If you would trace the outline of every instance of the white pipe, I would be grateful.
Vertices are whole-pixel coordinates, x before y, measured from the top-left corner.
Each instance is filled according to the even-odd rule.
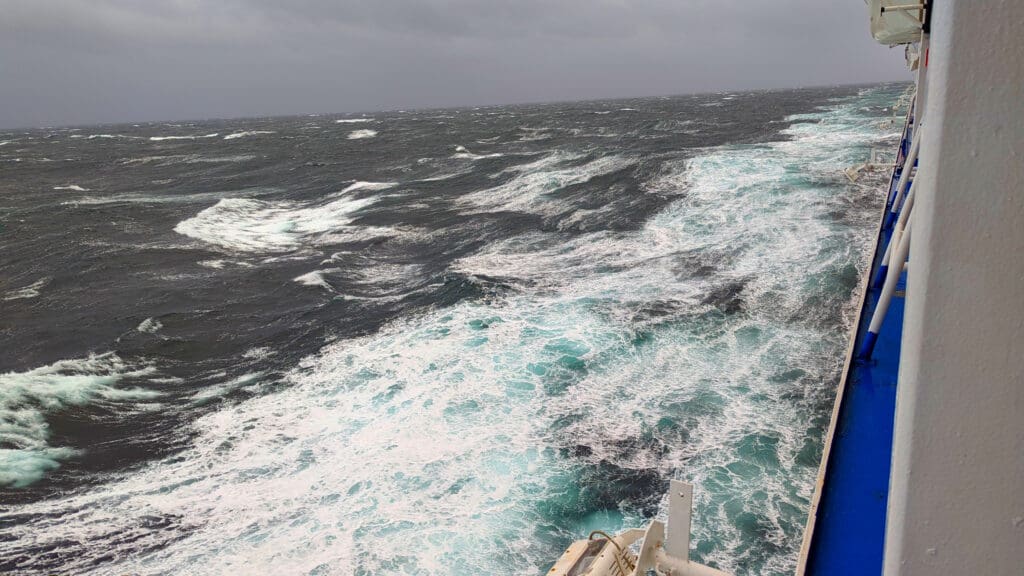
[[[878,334],[895,291],[902,272],[902,264],[895,266],[890,265],[880,297],[873,314],[869,329],[871,333]],[[901,263],[906,261],[909,251],[912,222],[909,222],[893,255],[895,262]]]
[[[909,217],[913,208],[917,179],[911,185],[911,186],[890,239],[889,246],[898,245],[906,227]],[[889,262],[889,266],[899,265],[899,262]]]
[[[887,243],[885,251],[882,258],[880,262],[880,266],[888,267],[889,262],[891,258],[892,246],[893,246],[892,237],[890,237],[890,242]]]
[[[896,195],[893,200],[891,210],[892,214],[896,212],[903,195],[903,191],[906,185],[918,156],[921,139],[921,129],[919,128],[914,131],[911,147],[905,160],[898,184],[896,190]]]

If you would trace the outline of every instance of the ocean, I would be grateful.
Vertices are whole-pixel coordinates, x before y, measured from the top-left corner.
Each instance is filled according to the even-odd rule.
[[[639,527],[665,512],[663,496],[671,477],[695,484],[694,558],[740,576],[790,574],[797,555],[853,315],[855,295],[884,199],[881,173],[850,182],[842,170],[896,146],[902,119],[893,107],[906,85],[891,84],[551,104],[0,131],[0,572],[16,574],[543,574],[571,541],[591,531]]]

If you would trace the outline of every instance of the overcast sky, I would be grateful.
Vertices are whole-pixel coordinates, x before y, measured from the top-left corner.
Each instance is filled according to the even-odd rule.
[[[621,97],[910,79],[899,51],[879,46],[869,38],[867,10],[862,0],[0,0],[0,127],[293,114]]]

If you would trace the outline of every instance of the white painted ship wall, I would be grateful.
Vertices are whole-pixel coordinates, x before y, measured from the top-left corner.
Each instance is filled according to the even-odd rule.
[[[910,262],[897,405],[884,572],[887,576],[950,575],[1024,575],[1024,2],[1017,0],[937,0],[933,15],[919,185]]]

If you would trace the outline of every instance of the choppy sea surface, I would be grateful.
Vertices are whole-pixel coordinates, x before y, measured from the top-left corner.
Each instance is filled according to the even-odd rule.
[[[19,574],[543,574],[569,542],[597,529],[637,528],[664,511],[663,495],[671,477],[695,483],[694,557],[740,576],[786,574],[793,571],[852,317],[853,300],[883,200],[878,176],[849,182],[842,170],[892,148],[899,134],[894,106],[903,84],[521,106],[90,127],[0,132],[0,572]]]

